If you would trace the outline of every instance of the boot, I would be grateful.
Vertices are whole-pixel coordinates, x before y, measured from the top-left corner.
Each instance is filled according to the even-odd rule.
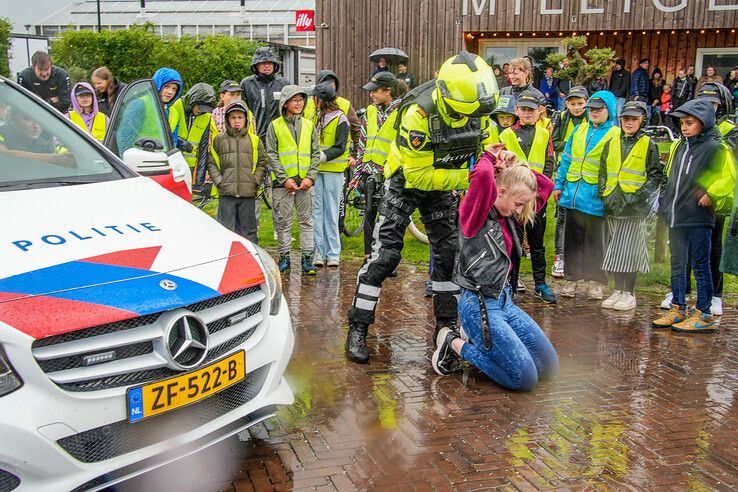
[[[345,347],[347,357],[352,361],[363,364],[368,363],[369,359],[368,349],[366,343],[366,339],[368,331],[368,326],[367,324],[350,321],[349,324],[347,337]]]
[[[291,263],[289,254],[280,254],[278,264],[278,268],[280,272],[284,272],[289,269],[290,269]]]
[[[316,268],[313,262],[313,254],[303,254],[301,264],[303,273],[307,275],[316,275]]]

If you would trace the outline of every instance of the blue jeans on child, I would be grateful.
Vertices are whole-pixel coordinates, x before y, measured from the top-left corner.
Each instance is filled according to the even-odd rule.
[[[313,215],[315,250],[315,259],[339,260],[341,248],[340,235],[338,221],[340,197],[343,189],[344,177],[343,172],[319,172],[315,184],[315,203]]]
[[[479,298],[475,292],[463,289],[458,307],[461,324],[470,339],[462,346],[461,357],[475,366],[497,383],[508,389],[526,391],[532,389],[540,379],[550,377],[558,372],[559,362],[555,349],[541,329],[531,317],[513,303],[509,287],[506,287],[497,300],[490,297],[484,298],[489,320],[491,340],[491,349],[485,349],[483,340]]]
[[[671,286],[673,297],[672,303],[683,309],[686,308],[685,292],[687,283],[687,266],[690,260],[696,281],[697,287],[697,298],[696,305],[697,309],[704,313],[709,314],[713,295],[713,283],[710,265],[710,260],[712,228],[705,226],[696,226],[694,227],[679,227],[669,228],[669,245],[671,258],[670,262],[671,272]]]

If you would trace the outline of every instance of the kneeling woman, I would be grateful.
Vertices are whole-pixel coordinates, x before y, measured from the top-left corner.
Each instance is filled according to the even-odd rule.
[[[513,260],[521,254],[520,242],[515,233],[515,218],[525,224],[534,220],[536,212],[544,207],[553,189],[553,182],[548,178],[532,171],[525,165],[515,163],[509,152],[494,144],[482,157],[470,175],[470,187],[460,207],[459,214],[461,229],[460,247],[454,273],[454,282],[463,287],[459,305],[459,312],[464,338],[449,328],[442,329],[437,336],[437,348],[432,359],[434,370],[443,376],[456,370],[459,357],[471,363],[504,388],[516,390],[530,390],[541,380],[558,372],[559,362],[555,349],[535,321],[513,303],[509,277]]]

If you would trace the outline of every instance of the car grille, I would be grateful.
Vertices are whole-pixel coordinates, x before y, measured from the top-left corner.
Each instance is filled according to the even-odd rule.
[[[251,372],[240,382],[199,402],[183,407],[131,424],[126,420],[96,428],[57,440],[58,444],[77,460],[87,463],[99,462],[141,449],[197,428],[243,405],[253,399],[261,391],[271,366],[265,365]]]
[[[165,357],[157,351],[157,347],[166,346],[165,323],[159,321],[164,312],[134,318],[49,337],[33,341],[32,354],[40,367],[55,384],[68,391],[93,391],[144,383],[180,374],[181,370],[172,367]],[[203,365],[220,357],[244,342],[253,334],[264,319],[266,293],[259,285],[186,306],[181,311],[194,313],[205,322],[209,335],[209,348]],[[86,357],[108,355],[111,360],[90,364],[85,363]]]
[[[0,492],[9,492],[15,489],[19,486],[21,482],[20,478],[12,473],[2,469],[0,469]]]

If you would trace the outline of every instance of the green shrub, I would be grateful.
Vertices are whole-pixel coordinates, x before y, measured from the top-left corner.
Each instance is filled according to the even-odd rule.
[[[7,77],[10,77],[9,59],[10,39],[10,34],[12,25],[7,18],[0,18],[0,75]]]
[[[151,77],[156,69],[164,66],[176,69],[182,77],[186,89],[198,82],[206,82],[216,87],[225,79],[241,80],[245,76],[251,74],[250,66],[253,53],[262,43],[219,35],[203,37],[185,36],[179,39],[173,36],[159,36],[151,32],[149,24],[125,30],[97,32],[86,30],[64,32],[50,44],[55,65],[65,68],[74,68],[77,76],[83,73],[87,81],[93,70],[101,66],[107,66],[117,78],[125,82]]]

